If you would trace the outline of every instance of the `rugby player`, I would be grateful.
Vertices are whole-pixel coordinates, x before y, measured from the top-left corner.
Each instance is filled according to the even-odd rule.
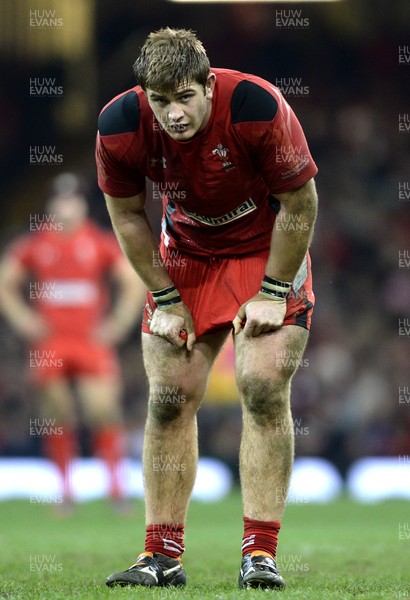
[[[87,217],[88,205],[77,178],[72,174],[60,174],[53,185],[53,192],[47,204],[47,215],[36,221],[36,230],[16,240],[4,254],[0,267],[0,299],[2,311],[10,324],[30,344],[30,369],[33,384],[40,392],[42,421],[51,425],[44,426],[43,437],[45,455],[55,463],[60,473],[63,493],[61,506],[56,505],[59,513],[68,513],[74,500],[71,477],[72,460],[78,453],[77,430],[80,423],[85,423],[90,429],[94,453],[104,460],[108,471],[110,496],[116,507],[125,507],[119,476],[119,466],[124,450],[123,419],[121,405],[121,384],[119,366],[114,345],[123,340],[137,320],[145,292],[140,281],[125,259],[112,232],[105,231]],[[107,277],[117,288],[116,301],[110,307]],[[82,415],[77,415],[73,384],[82,406]],[[24,292],[29,284],[29,303]]]
[[[230,330],[234,331],[237,384],[243,408],[243,428],[240,455],[244,524],[239,587],[282,588],[285,584],[274,561],[292,468],[294,451],[293,428],[290,405],[290,384],[306,346],[314,301],[308,249],[317,212],[317,198],[314,181],[317,170],[298,120],[276,86],[256,76],[222,68],[212,69],[203,45],[190,30],[164,28],[149,35],[133,68],[139,85],[116,96],[100,113],[96,155],[100,187],[104,194],[115,232],[126,256],[148,288],[142,330],[144,363],[149,382],[150,393],[143,451],[146,515],[146,546],[129,569],[108,576],[107,585],[178,586],[187,581],[181,559],[187,510],[195,476],[198,455],[196,413],[203,398],[211,366]],[[163,215],[159,262],[154,258],[159,250],[144,210],[146,176],[163,192]],[[170,457],[185,469],[157,469],[157,464]],[[168,390],[178,388],[180,401],[166,402]]]

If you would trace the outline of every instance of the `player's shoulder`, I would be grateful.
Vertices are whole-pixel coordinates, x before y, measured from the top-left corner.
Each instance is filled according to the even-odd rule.
[[[246,122],[272,121],[276,116],[280,99],[280,91],[270,82],[259,77],[251,74],[225,69],[217,69],[216,74],[223,92],[228,92],[230,97],[230,103],[231,121],[233,125]]]
[[[140,86],[135,86],[112,99],[109,103],[104,106],[99,116],[98,123],[98,129],[101,136],[117,135],[134,132],[138,130],[140,124],[141,114],[141,97],[142,91]]]

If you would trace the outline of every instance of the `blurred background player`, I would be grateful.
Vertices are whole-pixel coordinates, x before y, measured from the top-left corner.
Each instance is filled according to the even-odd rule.
[[[110,497],[116,503],[121,500],[122,493],[118,467],[124,451],[123,425],[119,366],[114,346],[123,340],[137,320],[143,304],[144,289],[140,280],[124,258],[114,236],[101,228],[88,217],[87,202],[78,176],[66,173],[54,179],[46,214],[38,217],[35,223],[36,231],[21,237],[10,246],[0,263],[0,300],[3,313],[14,330],[26,340],[30,347],[30,363],[33,385],[40,391],[42,423],[50,425],[44,428],[43,453],[58,466],[62,481],[64,506],[69,507],[73,499],[70,471],[71,464],[78,451],[77,433],[82,419],[91,434],[93,452],[105,462],[109,476]],[[81,417],[76,409],[77,396],[81,406]]]

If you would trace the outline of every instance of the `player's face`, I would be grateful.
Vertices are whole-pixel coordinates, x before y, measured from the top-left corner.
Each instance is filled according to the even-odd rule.
[[[210,117],[212,109],[212,100],[215,81],[215,76],[212,72],[208,78],[205,88],[196,82],[192,82],[188,85],[185,84],[172,93],[166,94],[161,93],[148,88],[146,91],[149,104],[156,118],[160,124],[170,136],[174,140],[183,142],[190,139],[205,127]]]
[[[83,223],[87,216],[88,207],[85,199],[82,195],[76,194],[71,194],[69,195],[58,195],[50,200],[47,206],[48,212],[53,215],[53,216],[57,222],[62,224],[62,231],[68,233],[79,227]]]

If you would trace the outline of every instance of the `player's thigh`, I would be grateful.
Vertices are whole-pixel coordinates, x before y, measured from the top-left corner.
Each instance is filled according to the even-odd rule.
[[[187,400],[195,400],[200,402],[205,392],[210,371],[214,361],[230,331],[225,329],[214,333],[201,336],[196,342],[192,351],[188,352],[185,348],[177,348],[162,338],[144,333],[142,335],[143,360],[150,387],[150,396],[167,395],[174,392]]]
[[[38,389],[41,402],[41,413],[46,417],[68,425],[74,425],[76,421],[76,413],[73,393],[68,380],[62,377],[54,377],[42,382]]]
[[[308,338],[308,330],[302,327],[293,325],[286,325],[275,331],[255,337],[245,337],[242,330],[235,338],[235,364],[238,387],[240,391],[247,390],[254,386],[265,383],[271,386],[286,385],[291,379],[301,362]]]
[[[118,375],[84,375],[77,377],[75,381],[78,395],[81,403],[82,413],[87,424],[91,426],[102,426],[106,424],[113,424],[121,422],[121,393],[122,389],[121,382]]]

